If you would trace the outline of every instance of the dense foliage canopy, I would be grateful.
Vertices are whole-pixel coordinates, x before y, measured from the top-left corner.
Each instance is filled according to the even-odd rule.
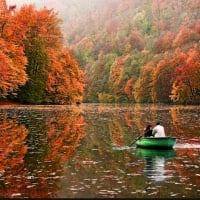
[[[104,102],[161,103],[200,104],[200,15],[200,0],[194,0],[97,0],[74,0],[68,1],[60,0],[57,6],[61,6],[61,17],[64,21],[63,25],[64,35],[61,29],[60,24],[61,20],[55,12],[46,8],[38,10],[33,6],[24,6],[12,15],[1,16],[0,21],[0,99],[14,100],[20,102],[38,104],[44,103],[51,104],[64,104],[82,101],[87,102]],[[64,41],[68,48],[63,47]]]
[[[61,31],[60,23],[61,21],[55,13],[51,10],[44,8],[40,10],[36,10],[34,6],[23,6],[20,10],[13,15],[9,15],[1,16],[0,27],[0,43],[1,47],[0,52],[0,98],[2,99],[13,100],[24,103],[39,104],[43,103],[58,104],[70,104],[77,101],[82,101],[82,96],[84,85],[83,79],[84,75],[83,71],[79,68],[78,64],[68,49],[63,46],[63,35]]]
[[[96,7],[86,14],[76,7],[71,6],[70,15],[65,27],[65,31],[68,36],[68,43],[73,51],[82,68],[86,70],[86,76],[87,84],[84,98],[86,102],[157,102],[191,104],[200,104],[200,47],[199,43],[200,39],[200,1],[198,0],[131,0],[114,0],[102,1],[94,0],[93,3]],[[77,18],[77,11],[82,16]]]

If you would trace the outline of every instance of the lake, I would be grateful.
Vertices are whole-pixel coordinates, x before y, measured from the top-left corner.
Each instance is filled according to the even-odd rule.
[[[195,198],[200,197],[200,106],[180,106],[137,104],[80,104],[82,105],[60,106],[30,106],[0,105],[0,198],[112,198]],[[165,127],[166,135],[173,136],[178,138],[173,150],[162,151],[139,149],[134,146],[128,147],[142,132],[145,126],[149,123],[153,125],[159,120]]]

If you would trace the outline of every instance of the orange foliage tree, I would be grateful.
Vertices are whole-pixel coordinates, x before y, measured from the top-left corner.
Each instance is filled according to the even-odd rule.
[[[22,37],[22,33],[18,31],[16,31],[18,25],[12,20],[11,16],[5,16],[2,20],[2,16],[0,22],[1,31],[0,36],[0,48],[1,46],[0,53],[0,98],[6,98],[7,95],[14,95],[20,86],[25,84],[28,78],[26,73],[25,70],[25,66],[27,62],[27,60],[24,54],[24,49],[19,39],[20,38]]]
[[[60,104],[64,104],[67,100],[68,103],[77,102],[81,102],[82,100],[82,95],[84,88],[84,78],[83,80],[84,75],[83,71],[78,67],[78,64],[68,50],[64,49],[60,52],[57,52],[50,48],[48,49],[48,53],[50,56],[50,63],[48,76],[47,85],[47,91],[48,95],[52,102]]]
[[[118,101],[119,103],[120,97],[122,101],[123,99],[126,95],[124,91],[124,76],[123,78],[125,71],[125,66],[127,61],[128,61],[130,57],[129,53],[128,55],[120,57],[121,58],[116,59],[112,66],[111,67],[109,81],[110,89],[113,93],[114,98],[117,103]],[[120,92],[124,93],[124,95],[119,95]]]
[[[174,102],[183,103],[189,103],[196,104],[200,102],[200,65],[199,60],[200,56],[200,52],[196,44],[195,46],[188,51],[187,54],[183,54],[184,58],[184,64],[180,65],[176,67],[176,78],[173,84],[172,88],[172,92],[171,98]]]
[[[35,7],[30,5],[31,6],[24,6],[11,17],[13,23],[16,23],[5,30],[3,33],[10,40],[14,42],[10,44],[0,41],[4,48],[5,53],[0,51],[2,65],[1,70],[3,75],[1,78],[0,88],[2,88],[2,94],[18,89],[18,85],[26,84],[19,89],[17,96],[17,100],[21,102],[32,103],[36,104],[41,103],[71,104],[75,101],[82,101],[81,97],[83,92],[84,84],[83,78],[84,74],[70,52],[63,46],[63,35],[60,26],[61,19],[53,11],[46,8],[40,10],[36,10]],[[28,62],[25,72],[26,57]],[[13,46],[15,41],[20,45]],[[11,56],[12,60],[9,60],[9,55]],[[5,81],[9,80],[8,85]],[[27,74],[29,78],[27,82]],[[24,51],[26,56],[24,58]]]
[[[126,82],[124,90],[127,95],[129,98],[130,99],[134,98],[133,97],[133,93],[134,89],[133,84],[134,86],[134,78],[133,77]]]
[[[156,54],[157,53],[161,53],[170,49],[171,47],[172,49],[172,43],[175,36],[174,36],[175,34],[169,31],[166,34],[161,37],[156,41],[154,46]]]
[[[170,60],[170,56],[172,56],[166,52],[163,59],[159,61],[154,70],[153,74],[152,89],[152,94],[151,92],[153,102],[163,102],[167,103],[171,102],[170,95],[172,86],[174,79],[174,72],[177,60]]]
[[[132,32],[129,37],[130,41],[130,43],[133,49],[143,50],[145,41],[144,42],[144,38],[140,35],[138,31],[132,31]]]

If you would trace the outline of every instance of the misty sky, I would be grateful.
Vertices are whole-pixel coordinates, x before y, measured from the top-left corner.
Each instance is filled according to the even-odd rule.
[[[39,8],[41,8],[45,6],[49,8],[53,8],[57,10],[57,7],[60,7],[59,2],[63,2],[62,1],[50,0],[6,0],[9,7],[9,5],[16,5],[18,10],[22,5],[27,4],[32,4]]]
[[[88,7],[95,3],[95,1],[93,0],[6,0],[6,1],[8,5],[16,5],[19,10],[21,6],[25,4],[32,4],[36,6],[37,8],[41,8],[46,7],[55,9],[57,11],[61,11],[68,6]]]
[[[67,15],[68,14],[67,10],[72,7],[74,11],[74,9],[78,12],[76,13],[87,12],[92,9],[93,10],[96,6],[96,5],[101,3],[106,0],[6,0],[8,6],[12,5],[16,5],[17,6],[17,10],[19,10],[22,5],[27,4],[27,5],[31,4],[37,6],[35,7],[39,9],[45,7],[46,7],[50,9],[54,9],[54,11],[59,13],[62,17]]]

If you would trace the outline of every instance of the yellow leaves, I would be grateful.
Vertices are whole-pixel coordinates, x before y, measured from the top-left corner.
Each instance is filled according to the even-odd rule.
[[[84,74],[82,70],[80,70],[76,61],[72,56],[70,52],[66,49],[61,49],[59,52],[49,48],[48,50],[50,57],[49,55],[50,61],[48,78],[47,85],[47,91],[50,91],[49,95],[51,95],[55,96],[55,103],[63,104],[67,103],[71,103],[77,100],[78,98],[80,101],[84,88],[84,82],[83,78]]]
[[[58,18],[57,14],[52,11],[54,10],[50,10],[46,8],[44,8],[40,10],[36,10],[34,6],[30,5],[31,6],[23,6],[20,10],[15,16],[15,21],[23,27],[23,32],[25,33],[26,37],[29,41],[30,43],[30,40],[35,38],[39,39],[39,38],[45,41],[45,45],[52,48],[54,47],[58,48],[61,44],[63,39],[63,36],[59,24],[61,20]]]
[[[172,91],[170,97],[173,102],[181,102],[185,95],[184,94],[185,88],[183,87],[183,83],[181,82],[178,83],[174,82],[172,86]]]
[[[113,101],[113,96],[111,94],[105,93],[99,93],[98,95],[98,99],[100,103],[112,103]]]
[[[0,43],[2,48],[0,51],[0,74],[2,75],[0,78],[0,87],[2,91],[0,95],[2,97],[6,96],[8,93],[12,93],[17,90],[19,85],[24,85],[27,80],[27,76],[25,72],[25,68],[26,60],[25,56],[23,54],[23,49],[12,43],[6,41],[0,40]]]
[[[112,85],[119,84],[121,79],[122,79],[124,70],[124,65],[129,58],[130,58],[130,57],[129,53],[128,55],[120,57],[121,58],[116,59],[112,66],[111,65],[110,76],[110,81],[114,84]]]
[[[20,32],[16,30],[17,25],[13,21],[12,17],[7,17],[5,20],[5,25],[3,28],[3,34],[1,38],[0,39],[0,48],[1,46],[0,53],[0,75],[1,73],[0,82],[0,91],[1,89],[0,97],[6,97],[10,92],[10,94],[14,94],[17,89],[18,89],[19,85],[24,85],[28,79],[25,70],[25,66],[27,62],[27,60],[24,54],[24,50],[22,45],[21,47],[17,35]],[[21,32],[23,32],[22,29]]]

